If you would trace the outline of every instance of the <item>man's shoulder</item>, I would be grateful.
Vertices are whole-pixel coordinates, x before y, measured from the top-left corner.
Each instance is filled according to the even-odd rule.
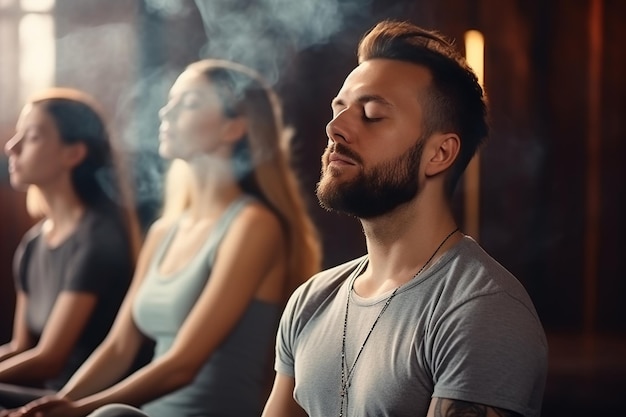
[[[302,285],[308,291],[322,291],[329,287],[333,287],[338,284],[340,285],[366,258],[368,256],[365,255],[360,257],[324,270],[318,273]]]
[[[444,288],[440,288],[441,300],[450,301],[447,305],[451,308],[462,305],[470,301],[475,304],[492,301],[505,294],[523,304],[535,315],[533,303],[523,284],[506,268],[502,265],[470,237],[466,237],[453,253],[451,253],[444,265],[440,266],[443,279],[438,282]]]
[[[299,315],[316,310],[326,300],[333,297],[341,286],[348,278],[352,273],[356,269],[365,261],[366,256],[362,256],[331,268],[329,268],[318,273],[301,285],[292,295],[288,305],[293,311],[294,315]]]
[[[334,292],[366,258],[366,256],[351,260],[337,266],[326,269],[318,273],[300,286],[294,295],[306,298],[316,298]]]
[[[453,259],[453,263],[456,264],[454,270],[463,276],[458,282],[462,288],[488,292],[508,291],[512,291],[516,292],[523,289],[518,279],[505,267],[489,254],[486,250],[470,237],[466,237],[458,252],[458,256]]]

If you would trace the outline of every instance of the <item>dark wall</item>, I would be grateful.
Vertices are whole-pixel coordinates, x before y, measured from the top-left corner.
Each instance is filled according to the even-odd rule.
[[[546,327],[553,331],[580,332],[584,330],[626,333],[626,307],[619,299],[625,292],[622,252],[626,244],[620,236],[626,231],[623,217],[626,171],[623,162],[625,125],[621,118],[626,106],[626,89],[623,74],[626,58],[621,42],[626,36],[621,20],[626,14],[626,4],[618,1],[514,1],[480,0],[462,2],[448,1],[428,2],[434,28],[454,37],[462,47],[464,30],[475,28],[483,32],[486,42],[485,80],[492,120],[492,134],[481,154],[481,217],[480,240],[487,250],[517,275],[531,293]],[[599,25],[600,37],[593,53],[591,39],[592,7],[600,4],[600,13],[594,24]],[[595,235],[598,239],[592,248],[588,243]],[[595,65],[600,71],[594,76],[591,68]]]
[[[0,343],[3,343],[9,339],[12,331],[12,319],[15,301],[12,268],[13,253],[18,245],[21,237],[32,223],[25,213],[25,203],[24,194],[16,192],[6,183],[2,182],[0,186],[0,303]],[[5,167],[1,163],[0,167]]]
[[[311,212],[322,233],[326,266],[335,265],[365,252],[360,225],[353,219],[325,212],[318,207],[313,191],[319,175],[319,158],[326,143],[324,128],[331,115],[329,104],[349,71],[356,65],[355,47],[363,32],[384,17],[407,19],[450,36],[463,48],[463,33],[472,28],[482,30],[486,40],[485,82],[490,104],[493,132],[481,154],[480,241],[487,251],[514,273],[528,289],[550,338],[552,354],[546,415],[558,417],[558,408],[567,402],[571,416],[620,398],[613,392],[625,392],[626,361],[622,358],[626,344],[625,261],[626,203],[625,124],[623,120],[626,102],[625,2],[618,0],[529,0],[456,0],[390,1],[378,0],[364,1],[328,40],[292,52],[275,86],[283,100],[286,120],[295,127],[294,159]],[[141,2],[93,0],[80,3],[58,0],[60,36],[82,27],[116,22],[132,28],[127,45],[116,45],[119,57],[89,68],[107,81],[92,87],[88,73],[80,75],[83,67],[64,68],[59,79],[93,89],[103,100],[133,157],[143,156],[148,162],[138,164],[137,182],[141,201],[152,207],[159,192],[158,179],[161,169],[154,154],[158,108],[162,105],[173,76],[188,63],[197,59],[206,40],[205,27],[192,1],[176,11],[158,11]],[[15,245],[29,221],[23,214],[23,202],[4,183],[0,184],[0,316],[0,338],[7,339],[10,331],[6,318],[13,306],[9,263]],[[461,188],[455,197],[456,213],[463,213]],[[604,394],[591,389],[595,384],[604,387]]]

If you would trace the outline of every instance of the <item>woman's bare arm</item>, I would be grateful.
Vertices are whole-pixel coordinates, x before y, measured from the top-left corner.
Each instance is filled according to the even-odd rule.
[[[284,239],[281,225],[275,215],[261,205],[252,205],[245,208],[235,221],[221,244],[210,278],[180,330],[169,352],[129,377],[110,388],[76,402],[82,411],[88,412],[105,404],[116,402],[139,405],[189,384],[201,367],[234,327],[244,313],[266,276],[285,263]],[[245,259],[242,263],[242,253]]]

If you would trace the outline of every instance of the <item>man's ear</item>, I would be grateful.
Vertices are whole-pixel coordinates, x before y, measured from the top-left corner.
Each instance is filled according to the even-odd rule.
[[[64,154],[64,160],[69,168],[73,168],[80,164],[86,157],[88,152],[87,150],[87,146],[84,142],[80,141],[71,145],[67,145]]]
[[[456,133],[446,133],[444,134],[438,134],[434,135],[426,146],[431,151],[428,153],[429,157],[425,162],[425,176],[434,176],[446,170],[452,166],[460,152],[461,144],[460,139]]]
[[[234,143],[241,139],[241,138],[245,136],[248,130],[248,123],[246,118],[239,116],[232,119],[229,119],[223,129],[223,139],[230,143]]]

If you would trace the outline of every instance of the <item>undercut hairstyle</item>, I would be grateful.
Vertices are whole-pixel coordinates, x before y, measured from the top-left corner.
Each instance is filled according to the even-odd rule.
[[[403,61],[422,66],[428,69],[432,77],[432,82],[426,98],[422,103],[424,110],[423,127],[427,137],[435,133],[455,133],[460,137],[461,149],[446,179],[446,193],[451,196],[462,174],[479,147],[487,137],[489,132],[486,99],[484,92],[474,72],[467,64],[463,56],[454,48],[453,44],[437,32],[424,29],[407,22],[383,21],[375,26],[362,38],[358,48],[358,63],[374,59],[387,59]]]

